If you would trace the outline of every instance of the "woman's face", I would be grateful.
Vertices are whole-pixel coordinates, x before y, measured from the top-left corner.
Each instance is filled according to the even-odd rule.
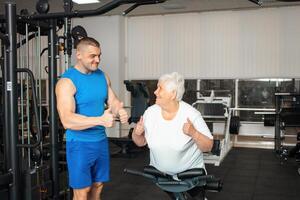
[[[154,92],[154,93],[156,97],[156,101],[155,103],[160,106],[163,107],[166,105],[168,105],[171,101],[175,101],[176,94],[175,91],[171,91],[171,92],[166,89],[166,83],[160,82],[158,82],[157,87],[157,88]]]

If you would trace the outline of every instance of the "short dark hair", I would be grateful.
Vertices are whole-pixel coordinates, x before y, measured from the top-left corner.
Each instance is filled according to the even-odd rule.
[[[85,37],[81,39],[80,39],[76,46],[77,51],[79,47],[82,46],[88,46],[88,45],[100,48],[100,44],[99,43],[96,39],[89,37]]]

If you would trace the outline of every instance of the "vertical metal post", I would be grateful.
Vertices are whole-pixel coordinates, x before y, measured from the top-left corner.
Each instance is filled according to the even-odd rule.
[[[238,103],[239,97],[238,98],[239,92],[239,79],[235,79],[235,96],[234,94],[235,98],[235,102],[234,107],[235,108],[237,109],[239,106],[239,101]],[[237,115],[238,113],[239,112],[235,110],[233,114],[233,115]]]
[[[57,23],[55,19],[51,19],[50,22],[50,27],[48,35],[48,55],[49,77],[49,104],[50,116],[49,114],[50,120],[50,124],[51,146],[51,164],[53,187],[53,199],[58,199],[59,197],[59,181],[58,158],[58,132],[57,119],[58,121],[56,106],[56,102],[55,87],[57,80],[57,60],[56,60],[58,44],[57,45],[56,27]]]
[[[2,87],[3,100],[2,98],[3,103],[2,107],[3,115],[3,134],[2,132],[4,139],[3,138],[4,144],[4,155],[5,171],[7,171],[11,168],[11,164],[10,157],[11,159],[10,152],[10,135],[7,130],[6,125],[7,127],[7,120],[4,119],[8,119],[6,108],[8,106],[6,106],[8,102],[6,102],[7,97],[5,92],[6,90],[4,86],[6,83],[7,79],[6,72],[8,67],[7,66],[8,62],[7,61],[7,53],[6,55],[7,50],[7,46],[3,44],[2,53],[3,58],[2,73],[3,77],[2,82],[3,89]]]
[[[280,121],[280,113],[279,115],[280,109],[281,99],[281,95],[277,93],[277,95],[275,92],[275,131],[274,144],[274,148],[276,153],[280,153],[279,152],[281,145],[281,138]]]
[[[64,33],[65,39],[65,44],[64,48],[65,48],[64,52],[64,56],[65,62],[64,70],[69,68],[71,61],[72,49],[72,45],[71,30],[71,19],[69,18],[65,18],[65,23],[64,27],[65,27]]]
[[[17,146],[18,136],[18,123],[17,92],[17,79],[16,70],[17,66],[16,35],[16,4],[11,3],[7,3],[5,6],[6,28],[6,33],[9,40],[9,44],[6,50],[6,60],[4,78],[5,84],[4,101],[5,107],[4,111],[5,115],[5,137],[9,140],[6,140],[10,142],[6,145],[10,146],[7,148],[9,152],[8,163],[9,170],[13,175],[13,181],[9,188],[9,198],[13,200],[20,200],[20,173],[18,157],[18,150]]]

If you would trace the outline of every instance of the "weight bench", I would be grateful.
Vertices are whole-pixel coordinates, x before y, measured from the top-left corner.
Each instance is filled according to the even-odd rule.
[[[145,177],[149,179],[169,195],[171,199],[180,200],[192,200],[194,199],[189,192],[193,189],[198,188],[200,194],[196,194],[198,199],[200,195],[203,200],[205,199],[205,191],[212,191],[217,192],[221,191],[222,187],[222,183],[221,183],[220,179],[216,178],[212,175],[207,175],[203,168],[198,168],[187,170],[176,175],[179,180],[176,180],[170,175],[164,173],[158,170],[152,166],[145,166],[143,172],[129,169],[124,169],[124,172],[130,174],[137,175]]]

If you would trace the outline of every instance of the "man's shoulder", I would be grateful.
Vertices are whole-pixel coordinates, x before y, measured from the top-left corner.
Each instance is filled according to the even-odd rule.
[[[71,74],[74,74],[75,70],[74,71],[74,67],[71,67],[67,69],[61,76],[61,78],[69,78],[73,75]]]
[[[63,87],[61,88],[67,87],[74,86],[73,82],[70,78],[66,77],[61,77],[63,78],[59,79],[56,85],[56,86],[60,88]]]
[[[92,74],[97,75],[107,75],[99,68],[95,69],[97,70],[91,72]]]

